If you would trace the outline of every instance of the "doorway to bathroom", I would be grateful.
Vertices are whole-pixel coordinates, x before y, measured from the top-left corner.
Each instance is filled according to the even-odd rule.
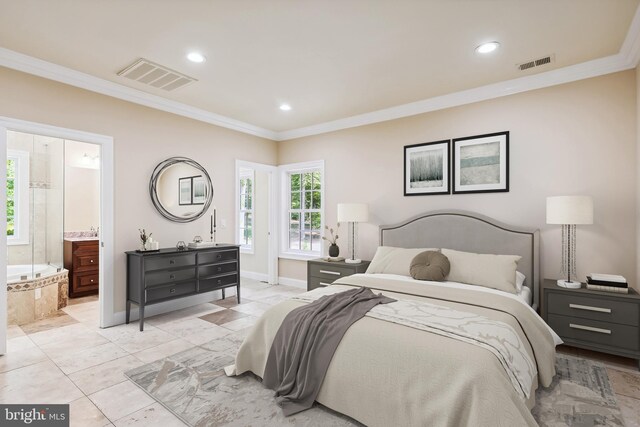
[[[92,304],[86,306],[91,312],[84,313],[84,320],[103,327],[113,324],[113,155],[112,138],[104,136],[0,117],[0,185],[7,187],[0,197],[0,221],[6,223],[6,244],[0,246],[0,277],[7,277],[6,286],[0,287],[0,354],[6,353],[6,325],[32,325],[66,315],[67,306],[72,309],[73,301]]]

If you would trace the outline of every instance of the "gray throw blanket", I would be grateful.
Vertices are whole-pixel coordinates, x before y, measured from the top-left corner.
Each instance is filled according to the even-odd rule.
[[[326,296],[304,306],[292,310],[285,318],[276,334],[267,360],[263,377],[263,384],[268,388],[276,391],[277,401],[282,408],[285,417],[310,408],[319,392],[321,386],[334,353],[348,328],[376,305],[396,301],[380,294],[376,295],[368,288],[363,287]]]

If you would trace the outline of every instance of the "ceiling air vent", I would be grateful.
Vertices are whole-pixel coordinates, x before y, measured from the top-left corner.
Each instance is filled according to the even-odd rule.
[[[142,58],[140,58],[131,65],[117,73],[117,75],[128,78],[135,81],[168,91],[172,91],[198,80],[183,74]]]
[[[555,61],[555,55],[549,55],[538,59],[528,61],[523,63],[517,64],[517,68],[522,71],[549,64]]]

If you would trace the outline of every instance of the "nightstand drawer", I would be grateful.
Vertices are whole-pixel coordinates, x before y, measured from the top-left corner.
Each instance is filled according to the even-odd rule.
[[[332,280],[323,279],[315,277],[310,277],[308,285],[308,290],[311,290],[320,287],[330,286],[329,285],[334,281]]]
[[[635,303],[584,296],[554,293],[548,293],[548,312],[565,316],[571,316],[579,318],[636,326],[639,324],[639,305]]]
[[[323,279],[332,282],[342,277],[347,276],[354,274],[354,270],[351,268],[338,266],[310,264],[310,276]]]
[[[608,346],[637,351],[640,347],[639,342],[640,339],[637,327],[619,324],[604,322],[577,317],[549,314],[548,319],[548,324],[560,337],[570,340],[593,343],[597,345]]]

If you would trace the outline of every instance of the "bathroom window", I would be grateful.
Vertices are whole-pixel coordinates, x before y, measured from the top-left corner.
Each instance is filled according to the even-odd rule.
[[[282,199],[286,204],[283,208],[284,218],[281,254],[282,258],[307,259],[322,256],[322,236],[324,213],[324,161],[311,162],[280,166],[281,174],[283,195]]]
[[[15,150],[7,150],[7,244],[14,245],[29,244],[29,154],[27,151]]]
[[[238,242],[241,246],[243,252],[253,252],[254,198],[254,170],[241,168],[239,176],[240,181],[239,190],[239,200],[238,237]]]

